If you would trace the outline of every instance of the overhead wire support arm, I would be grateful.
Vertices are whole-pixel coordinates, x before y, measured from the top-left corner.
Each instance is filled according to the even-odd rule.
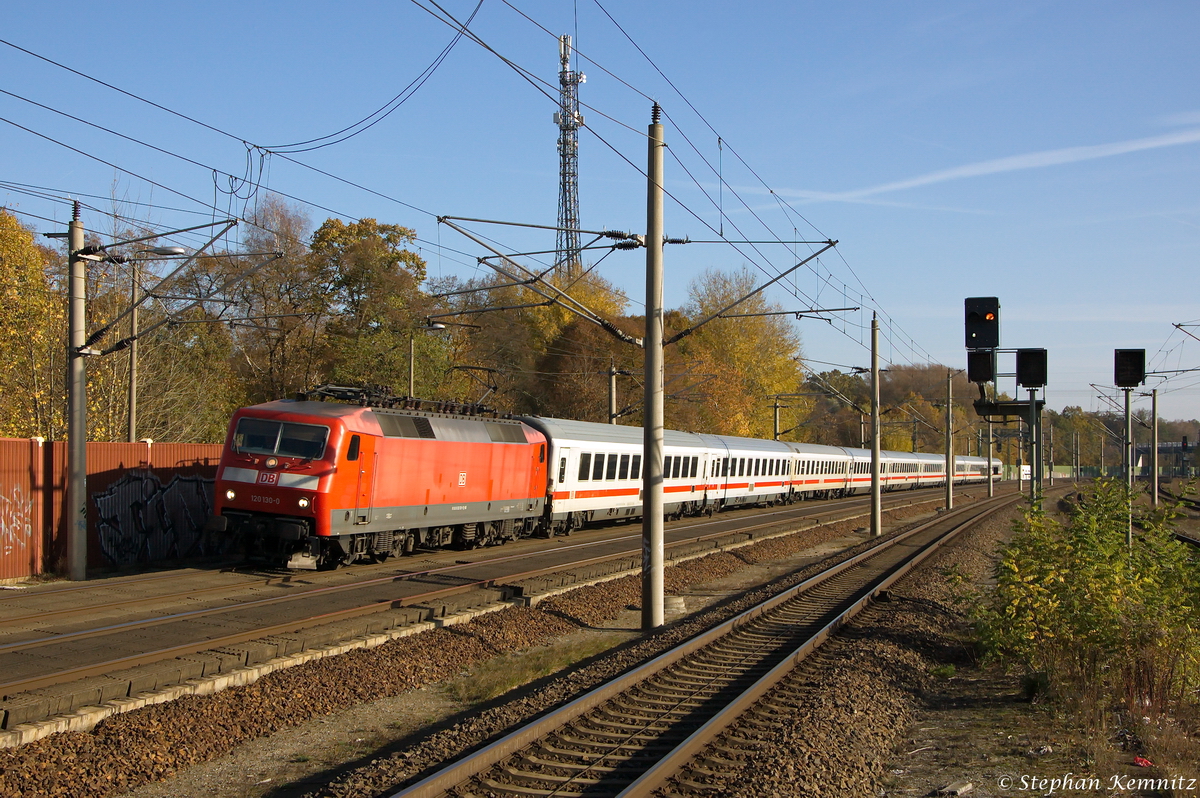
[[[557,226],[463,217],[447,216],[440,216],[437,221],[446,223],[455,229],[462,231],[459,227],[450,223],[454,221],[519,227],[532,229],[553,230],[557,231],[563,229]],[[600,231],[580,229],[571,229],[572,232],[619,240],[639,238],[636,234],[620,231],[604,230]]]
[[[720,317],[735,307],[763,291],[767,288],[818,257],[825,252],[837,245],[838,241],[829,239],[819,250],[765,283],[761,286],[693,325],[673,336],[664,342],[664,346],[674,343],[691,334],[704,325],[715,319]]]
[[[546,282],[525,267],[510,259],[507,255],[465,229],[448,220],[448,217],[439,217],[438,221],[447,225],[461,234],[493,253],[502,260],[523,272],[528,277],[533,277],[536,281],[524,287],[543,297],[556,302],[569,311],[601,327],[618,339],[642,347],[642,340],[626,333],[568,294],[555,286]],[[481,260],[503,276],[514,281],[522,279],[492,262]],[[543,288],[553,292],[554,296],[546,292]]]
[[[774,311],[754,313],[734,314],[723,314],[718,318],[741,318],[771,316],[795,316],[798,320],[804,317],[823,318],[820,314],[838,312],[852,312],[860,310],[860,307],[845,307],[843,308],[813,308],[797,311]],[[823,319],[827,321],[833,321],[830,319]]]
[[[88,247],[80,251],[80,255],[91,259],[104,252],[107,248],[140,242],[175,234],[221,225],[224,226],[203,245],[196,250],[177,267],[155,285],[153,289],[147,291],[124,311],[89,335],[85,342],[85,347],[91,347],[101,339],[115,326],[128,317],[161,288],[191,264],[210,246],[222,237],[231,229],[238,224],[237,220],[228,219],[221,221],[115,243],[101,247]],[[117,256],[108,256],[115,260]]]
[[[190,304],[179,311],[180,314],[188,312],[200,306],[228,288],[251,276],[266,265],[284,257],[284,253],[276,252],[269,258],[244,270],[225,281],[219,286],[203,296],[197,298]],[[173,316],[169,316],[159,322],[139,331],[134,335],[124,338],[99,353],[105,355],[125,349],[134,341],[164,326],[178,322]],[[226,321],[222,319],[213,319],[214,324]]]

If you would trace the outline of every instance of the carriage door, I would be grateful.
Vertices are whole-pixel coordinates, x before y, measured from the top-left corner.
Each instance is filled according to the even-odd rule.
[[[571,479],[571,455],[572,449],[568,447],[557,447],[553,450],[557,460],[548,471],[551,476],[550,480],[551,490],[551,499],[555,498],[555,493],[563,493],[557,497],[563,499],[568,498],[567,485]]]
[[[357,435],[353,437],[359,439],[359,445],[356,452],[352,438],[351,448],[346,459],[351,460],[350,454],[357,454],[356,464],[358,469],[355,502],[354,524],[366,524],[370,522],[373,497],[374,480],[377,469],[377,454],[375,450],[376,437],[368,435]]]

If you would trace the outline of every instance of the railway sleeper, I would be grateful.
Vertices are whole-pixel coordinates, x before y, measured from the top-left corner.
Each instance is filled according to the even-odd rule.
[[[555,756],[569,757],[578,759],[593,758],[640,760],[655,762],[672,749],[670,745],[659,743],[634,747],[621,743],[612,744],[608,743],[589,745],[587,750],[575,750],[556,746],[549,740],[542,740],[537,745],[539,750]],[[556,739],[562,737],[562,733],[558,732]]]
[[[615,732],[598,729],[580,728],[577,724],[572,730],[576,736],[563,739],[588,750],[598,744],[609,743],[618,744],[651,743],[661,739],[661,735],[642,732],[629,733],[628,731]],[[561,731],[558,736],[562,737]]]
[[[582,798],[584,792],[565,790],[561,788],[555,789],[538,789],[519,785],[507,784],[486,778],[480,780],[480,784],[488,789],[482,793],[466,793],[467,796],[492,796],[497,794],[506,795],[551,796],[566,798]]]
[[[674,748],[657,737],[650,737],[640,740],[632,739],[626,736],[592,740],[575,736],[561,729],[554,737],[557,742],[573,747],[577,750],[550,745],[556,750],[564,751],[564,756],[568,755],[584,758],[589,757],[594,758],[601,754],[609,755],[620,754],[632,757],[650,757],[656,760],[665,756]]]
[[[552,773],[528,771],[517,769],[511,766],[505,766],[500,770],[506,777],[520,784],[533,785],[551,784],[562,785],[573,784],[588,787],[594,787],[601,783],[602,778],[598,777],[594,778],[577,774],[561,775]],[[630,780],[625,778],[626,783]]]
[[[644,705],[654,707],[673,708],[677,707],[695,710],[701,708],[705,703],[688,697],[677,700],[669,700],[646,695],[638,696],[636,700]],[[615,705],[632,710],[642,709],[628,702],[631,700],[623,697],[612,700]]]
[[[580,731],[587,733],[602,734],[636,735],[653,733],[659,735],[668,732],[681,723],[686,721],[672,719],[656,718],[644,723],[640,718],[619,718],[609,719],[594,717],[587,717],[580,725]]]
[[[629,754],[615,750],[601,753],[570,751],[563,749],[552,749],[538,744],[537,750],[559,758],[551,760],[537,754],[527,753],[522,755],[522,759],[543,767],[558,767],[569,770],[590,768],[602,762],[628,764],[651,765],[658,761],[657,757],[644,753],[635,753]],[[565,762],[561,759],[568,757],[573,761]]]
[[[599,718],[598,722],[602,725],[621,728],[654,728],[664,730],[686,720],[694,714],[695,710],[674,711],[669,709],[664,711],[647,708],[627,710],[618,713],[610,712],[608,718]]]
[[[593,762],[573,761],[569,762],[547,759],[527,754],[522,754],[518,763],[534,768],[558,769],[569,772],[584,772],[582,771],[605,773],[613,772],[619,769],[621,764],[630,762],[627,758],[617,761],[617,764],[601,764],[608,761],[598,756]]]

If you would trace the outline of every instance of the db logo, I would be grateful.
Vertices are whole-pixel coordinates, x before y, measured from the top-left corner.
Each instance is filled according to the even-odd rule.
[[[466,486],[467,472],[459,472],[458,477],[458,486]]]
[[[260,472],[258,482],[262,484],[274,485],[278,483],[278,472]]]

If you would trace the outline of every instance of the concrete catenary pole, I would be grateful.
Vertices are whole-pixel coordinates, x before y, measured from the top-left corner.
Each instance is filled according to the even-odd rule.
[[[68,285],[69,297],[68,318],[69,336],[67,357],[68,369],[68,460],[66,525],[67,533],[67,561],[70,578],[76,582],[87,578],[87,549],[86,378],[84,349],[86,342],[86,259],[79,254],[84,247],[84,231],[80,216],[80,204],[76,202],[73,209],[73,217],[68,229],[69,273]]]
[[[880,411],[879,348],[879,326],[876,313],[873,312],[871,331],[871,390],[872,394],[871,405],[871,535],[876,538],[882,534],[881,506],[881,434]]]
[[[138,266],[136,261],[130,260],[131,288],[129,364],[128,405],[128,428],[127,442],[136,444],[137,438],[138,349],[138,300],[139,296],[138,281]]]
[[[661,109],[656,102],[652,109],[652,121],[648,129],[648,141],[646,257],[646,323],[644,341],[644,414],[642,624],[643,630],[655,629],[664,623],[663,426],[663,196],[663,127],[660,122]]]
[[[948,369],[947,374],[945,445],[946,483],[945,489],[946,503],[946,511],[953,509],[953,481],[955,465],[954,456],[952,423],[953,419],[952,408],[952,391],[953,371]]]

